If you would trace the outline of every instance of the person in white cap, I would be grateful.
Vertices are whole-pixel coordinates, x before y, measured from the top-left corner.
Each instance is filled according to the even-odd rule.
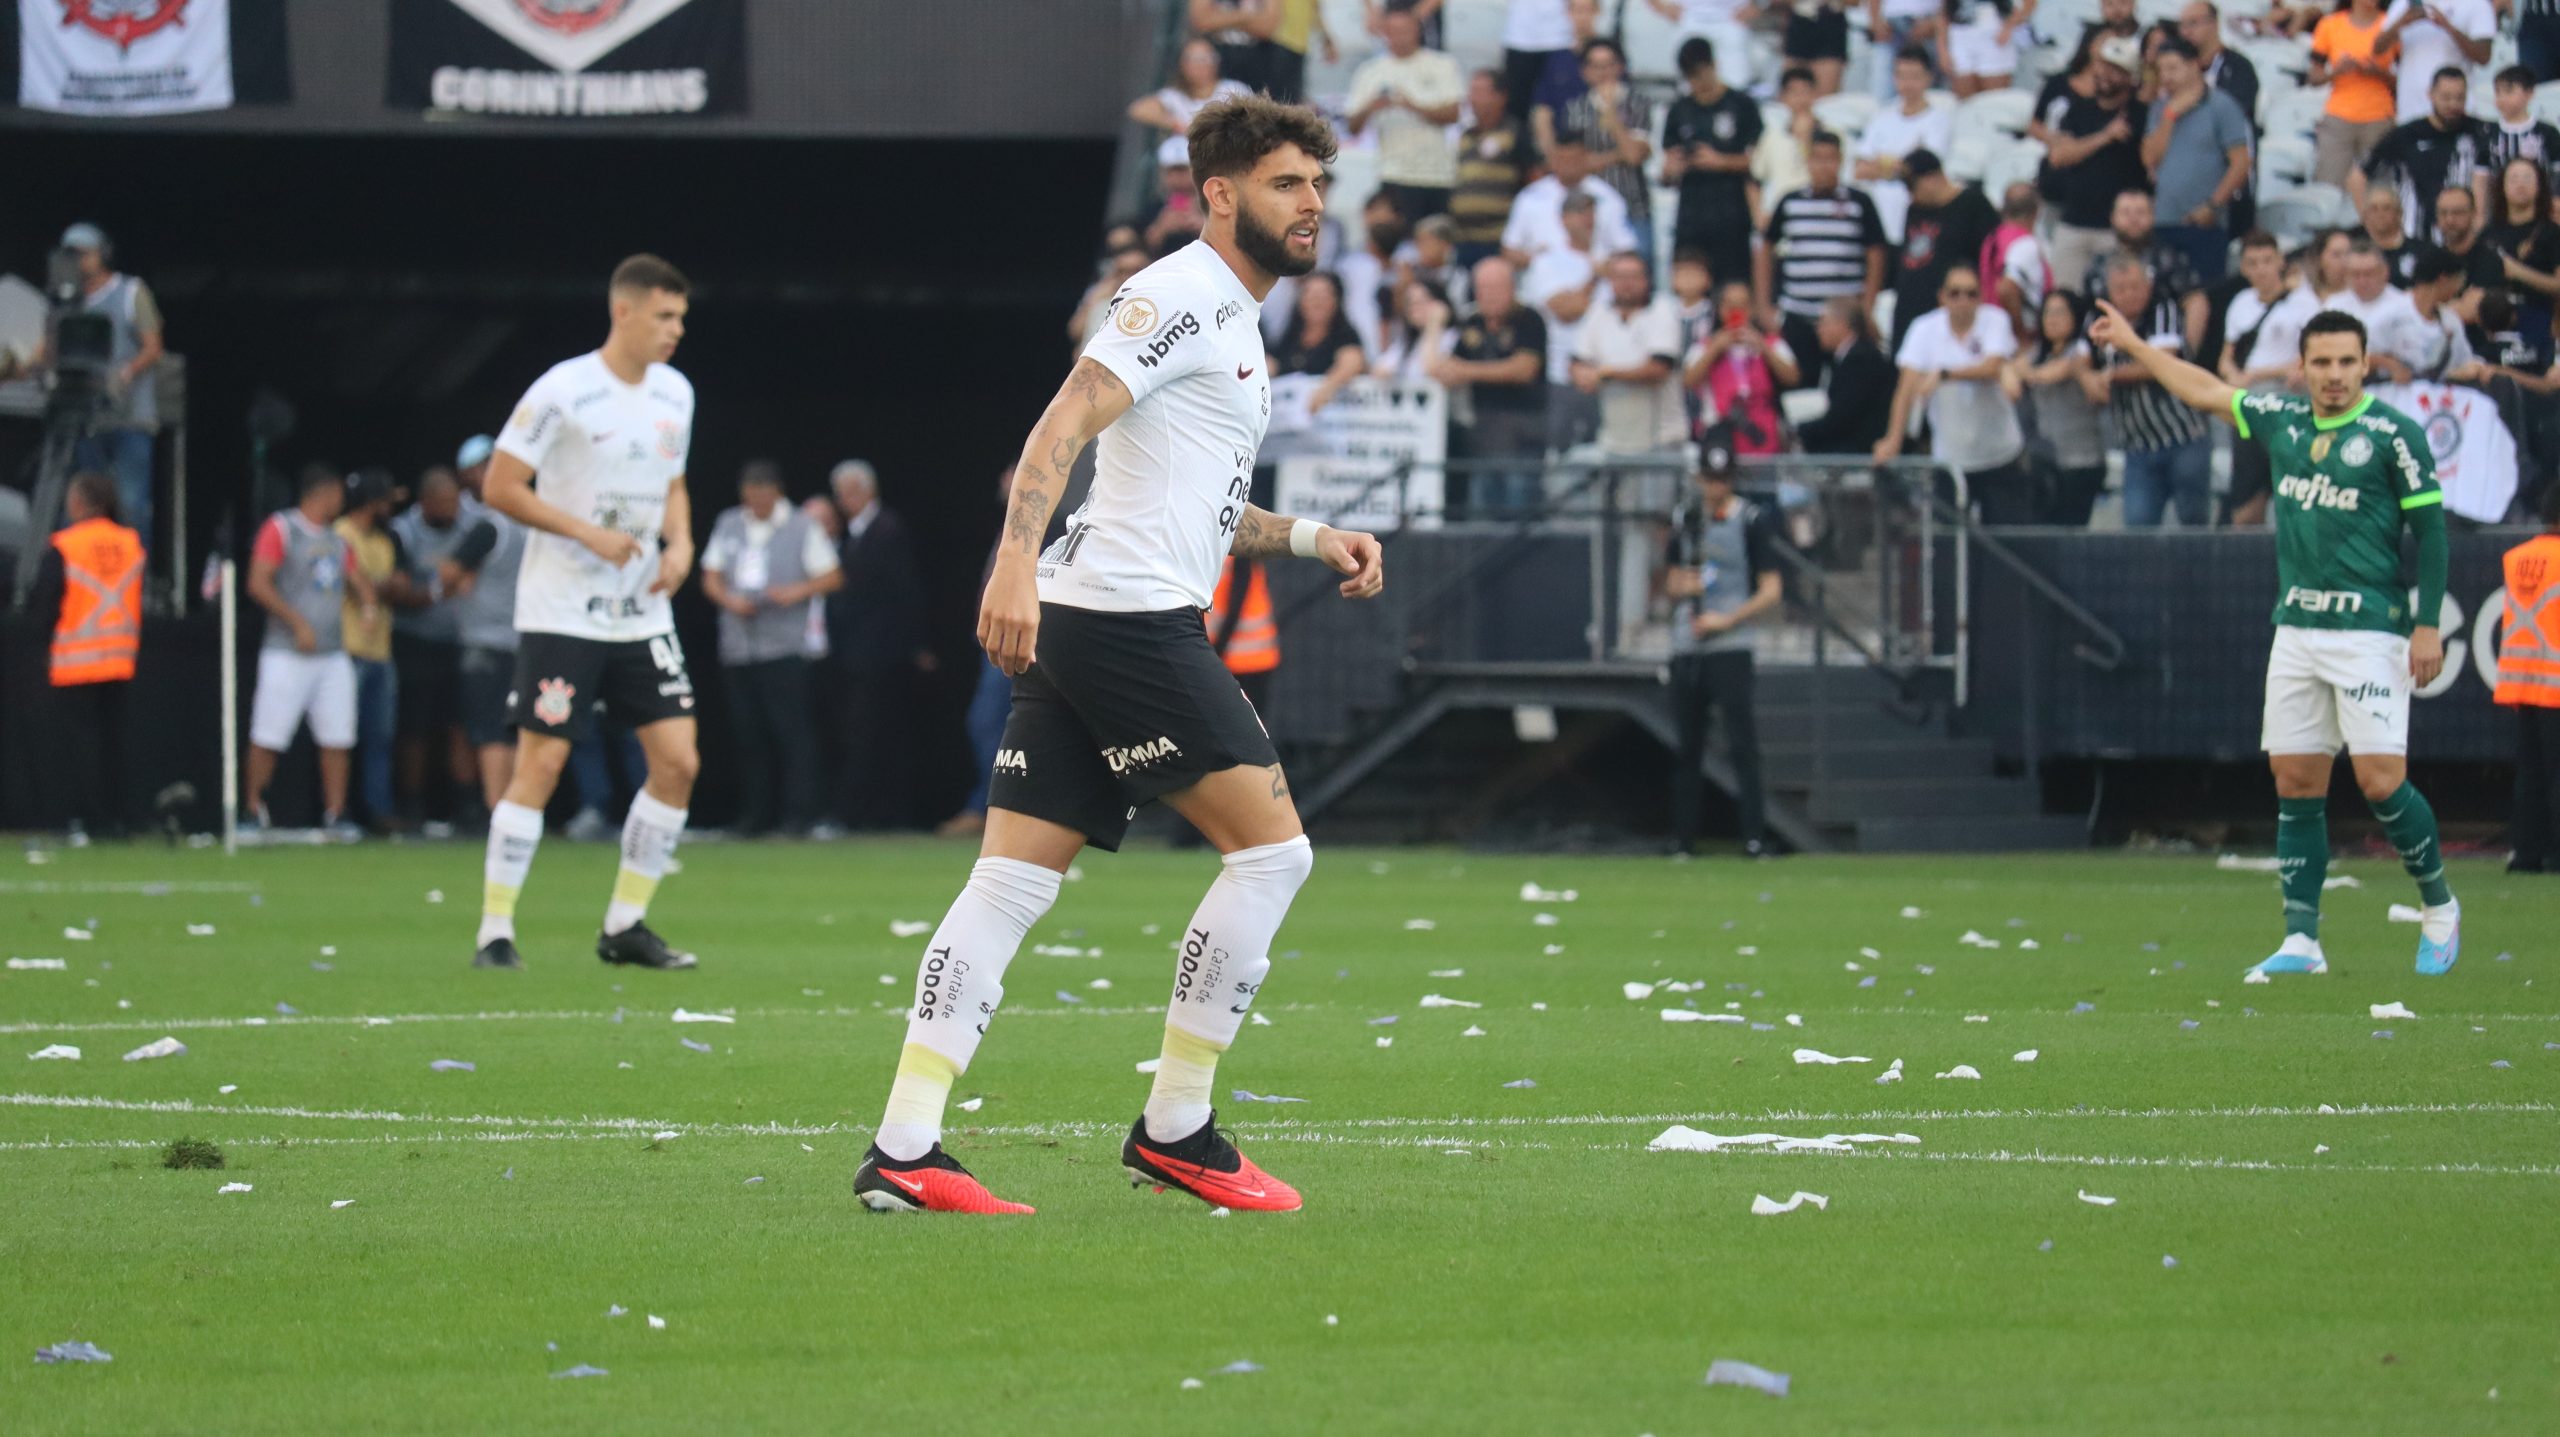
[[[2099,253],[2110,246],[2113,209],[2117,196],[2128,189],[2148,189],[2149,179],[2139,148],[2146,113],[2134,100],[2134,81],[2141,69],[2139,42],[2121,35],[2101,38],[2092,46],[2085,69],[2088,88],[2085,94],[2076,86],[2067,89],[2059,117],[2046,125],[2051,135],[2048,158],[2057,210],[2050,260],[2054,284],[2066,288],[2080,288]]]
[[[66,228],[59,246],[78,255],[82,308],[107,317],[113,327],[106,388],[112,404],[102,425],[79,440],[74,457],[75,469],[106,472],[116,480],[121,516],[149,547],[153,539],[153,449],[159,418],[153,370],[165,352],[162,317],[154,295],[142,279],[113,270],[113,245],[101,227],[82,221]]]

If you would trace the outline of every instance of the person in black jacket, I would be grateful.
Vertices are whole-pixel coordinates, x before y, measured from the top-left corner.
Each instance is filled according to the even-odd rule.
[[[876,475],[868,463],[850,459],[836,466],[830,481],[846,529],[839,553],[844,585],[826,600],[827,643],[844,705],[834,735],[837,767],[836,806],[843,822],[853,830],[915,827],[912,784],[915,677],[938,666],[927,644],[924,583],[913,542],[901,518],[879,501]]]
[[[1867,455],[1884,435],[1890,406],[1881,400],[1889,398],[1900,376],[1879,347],[1867,313],[1856,298],[1844,296],[1827,301],[1815,329],[1822,351],[1818,359],[1830,405],[1826,414],[1799,426],[1799,435],[1806,453]],[[1815,367],[1815,356],[1804,356],[1804,368],[1809,374]]]

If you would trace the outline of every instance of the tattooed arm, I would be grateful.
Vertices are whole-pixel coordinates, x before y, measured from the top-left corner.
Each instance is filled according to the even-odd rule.
[[[993,663],[1007,675],[1018,675],[1034,661],[1039,614],[1035,567],[1049,521],[1065,491],[1073,464],[1080,451],[1127,410],[1133,401],[1129,390],[1105,365],[1089,357],[1080,360],[1031,432],[1018,463],[994,568],[982,602],[977,638]]]
[[[1346,577],[1339,590],[1346,598],[1371,598],[1383,588],[1382,549],[1374,535],[1319,526],[1314,537],[1315,556]],[[1293,555],[1292,535],[1299,521],[1248,505],[1235,531],[1229,552],[1238,557],[1267,558]]]

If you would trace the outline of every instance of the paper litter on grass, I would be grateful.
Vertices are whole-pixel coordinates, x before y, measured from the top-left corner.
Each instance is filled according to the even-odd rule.
[[[74,927],[66,927],[63,931],[63,937],[69,941],[92,941],[95,934],[86,929]]]
[[[1981,1076],[1979,1071],[1967,1064],[1957,1064],[1949,1070],[1938,1072],[1934,1076],[1939,1079],[1979,1080]]]
[[[697,1012],[679,1007],[674,1010],[672,1019],[675,1023],[684,1024],[710,1023],[725,1024],[735,1024],[735,1017],[726,1014]]]
[[[1426,994],[1419,1001],[1418,1007],[1427,1008],[1452,1008],[1481,1009],[1483,1003],[1457,999],[1435,994]]]
[[[1818,1137],[1794,1137],[1766,1132],[1732,1136],[1722,1136],[1675,1124],[1649,1142],[1646,1150],[1657,1152],[1714,1152],[1743,1147],[1767,1147],[1776,1152],[1818,1151],[1829,1152],[1855,1151],[1854,1144],[1873,1143],[1919,1145],[1921,1138],[1908,1134],[1828,1134]]]
[[[1072,1005],[1080,1005],[1084,1002],[1082,998],[1065,989],[1054,990],[1054,997],[1059,1002]]]
[[[1900,1059],[1895,1059],[1891,1068],[1878,1076],[1875,1080],[1876,1085],[1887,1085],[1901,1082],[1904,1077]]]
[[[1765,1195],[1755,1195],[1750,1211],[1755,1215],[1779,1215],[1797,1210],[1800,1206],[1809,1203],[1816,1208],[1827,1211],[1828,1196],[1798,1190],[1782,1202],[1774,1200]]]
[[[1159,1057],[1140,1061],[1135,1066],[1135,1071],[1141,1074],[1153,1074],[1157,1072],[1163,1060]]]
[[[647,1323],[650,1330],[661,1331],[666,1330],[667,1324],[665,1319],[655,1314],[647,1314]]]
[[[960,1110],[966,1112],[976,1112],[982,1107],[984,1099],[980,1097],[961,1101],[955,1105]]]
[[[2396,1000],[2386,1003],[2368,1005],[2370,1017],[2374,1019],[2415,1019],[2418,1015],[2406,1007],[2402,1002]]]
[[[2031,1048],[2019,1051],[2013,1055],[2013,1062],[2020,1063],[2032,1063],[2038,1060],[2039,1050]]]
[[[1563,945],[1550,943],[1545,945],[1542,951],[1543,956],[1560,956],[1566,951]]]
[[[680,1044],[690,1050],[702,1053],[710,1053],[714,1051],[713,1045],[689,1038],[680,1038]]]
[[[431,1071],[442,1072],[456,1071],[465,1072],[476,1072],[476,1064],[470,1061],[446,1059],[432,1060],[430,1065]]]
[[[1559,926],[1560,920],[1554,913],[1541,912],[1533,915],[1533,926],[1550,927]]]
[[[1746,1362],[1730,1359],[1717,1359],[1712,1362],[1705,1379],[1705,1385],[1728,1385],[1754,1389],[1782,1399],[1788,1395],[1791,1379],[1788,1374],[1771,1371]]]
[[[605,1377],[610,1375],[609,1370],[582,1363],[562,1371],[551,1374],[553,1380],[597,1377]]]
[[[1999,940],[1989,938],[1975,930],[1968,929],[1958,940],[1961,945],[1985,949],[1997,949],[2002,946]]]
[[[1239,1088],[1232,1091],[1235,1101],[1273,1104],[1304,1103],[1310,1100],[1297,1097],[1255,1094],[1249,1090]]]
[[[1104,978],[1098,978],[1088,982],[1088,989],[1096,991],[1109,991],[1113,986],[1111,980]]]
[[[1533,1079],[1524,1078],[1503,1083],[1501,1086],[1507,1089],[1532,1089],[1538,1086],[1537,1082]]]
[[[67,1060],[76,1061],[81,1059],[82,1051],[79,1047],[55,1043],[28,1055],[30,1060]]]
[[[2361,889],[2363,885],[2357,877],[2350,875],[2337,875],[2325,879],[2323,885],[2324,891],[2342,889]]]
[[[892,936],[902,939],[923,936],[932,930],[933,923],[923,920],[892,920],[888,926]]]
[[[1271,1026],[1271,1020],[1264,1014],[1257,1012],[1250,1014],[1250,1022],[1256,1026]]]
[[[1656,984],[1632,981],[1622,982],[1622,992],[1629,1001],[1642,1001],[1650,997],[1656,989]]]
[[[1799,1028],[1803,1026],[1802,1015],[1791,1013],[1784,1016],[1783,1021],[1789,1027]]]
[[[1413,918],[1405,921],[1404,928],[1409,931],[1430,931],[1436,929],[1436,921],[1425,918]]]
[[[2236,854],[2225,853],[2217,858],[2215,866],[2220,871],[2271,873],[2280,873],[2280,859],[2273,857],[2246,857]]]
[[[85,1341],[66,1341],[38,1349],[35,1354],[37,1364],[50,1364],[70,1362],[87,1363],[108,1363],[113,1361],[112,1355],[92,1343]]]
[[[1394,1039],[1390,1036],[1379,1036],[1375,1041],[1375,1046],[1382,1049],[1393,1047]]]
[[[191,923],[186,926],[187,935],[195,937],[214,936],[216,932],[216,926],[209,923],[201,924]]]
[[[2392,903],[2387,912],[2388,921],[2398,923],[2423,923],[2424,915],[2420,908],[2400,903]]]
[[[162,1037],[124,1054],[124,1061],[139,1061],[181,1055],[187,1051],[186,1046],[171,1036]]]
[[[1572,902],[1578,899],[1578,892],[1572,889],[1550,890],[1542,888],[1531,880],[1523,884],[1519,893],[1520,900],[1525,902],[1548,903]]]
[[[1180,1386],[1181,1390],[1195,1390],[1203,1388],[1205,1384],[1202,1380],[1196,1377],[1187,1377],[1181,1380]]]
[[[1262,1365],[1245,1359],[1239,1359],[1217,1370],[1211,1375],[1239,1375],[1260,1372],[1265,1370]]]
[[[18,957],[13,956],[7,959],[5,965],[8,970],[34,970],[67,971],[67,961],[61,958],[41,957],[36,958]]]
[[[1904,919],[1917,919],[1924,916],[1924,910],[1918,907],[1906,905],[1900,909],[1900,917]]]
[[[2036,939],[2022,939],[2017,946],[2022,950],[2033,950],[2040,951],[2041,945]]]
[[[351,1205],[356,1201],[353,1199],[343,1199],[339,1200],[332,1200],[329,1207],[333,1210],[337,1210]]]
[[[2080,1201],[2091,1205],[2104,1207],[2116,1205],[2118,1199],[2112,1196],[2095,1195],[2080,1189],[2077,1194]]]
[[[1462,1032],[1461,1037],[1485,1036],[1487,1031],[1478,1026],[1472,1025]]]
[[[223,1185],[218,1191],[218,1195],[224,1195],[238,1193],[247,1193],[253,1191],[253,1185],[245,1182],[231,1182]]]
[[[1665,1009],[1660,1011],[1662,1020],[1668,1022],[1742,1023],[1746,1021],[1741,1015],[1729,1013],[1709,1013],[1688,1009]]]
[[[1400,1015],[1390,1014],[1366,1020],[1368,1026],[1383,1026],[1392,1025],[1400,1021]]]
[[[1793,1061],[1799,1065],[1814,1064],[1833,1065],[1847,1063],[1869,1063],[1871,1059],[1864,1056],[1834,1056],[1809,1048],[1798,1048],[1793,1051]]]

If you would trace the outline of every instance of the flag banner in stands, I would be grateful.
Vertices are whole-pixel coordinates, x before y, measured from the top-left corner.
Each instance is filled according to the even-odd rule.
[[[1276,499],[1281,512],[1316,517],[1328,523],[1397,528],[1399,514],[1412,514],[1411,527],[1435,527],[1444,502],[1448,396],[1437,382],[1392,382],[1363,378],[1342,387],[1329,404],[1310,413],[1309,402],[1321,379],[1316,375],[1284,375],[1271,380],[1272,411],[1260,461],[1276,466]],[[1400,465],[1409,466],[1399,479],[1387,480]]]
[[[2371,385],[2368,390],[2381,402],[2397,408],[2420,423],[2433,456],[2448,511],[2477,523],[2496,524],[2504,519],[2518,489],[2518,448],[2500,413],[2497,400],[2481,389],[2424,381],[2403,385]]]
[[[18,103],[25,108],[88,116],[145,116],[225,109],[235,104],[231,0],[16,0],[19,47]]]
[[[743,112],[747,107],[744,0],[391,0],[387,104],[440,117],[478,116],[568,121],[625,118],[671,119]]]

